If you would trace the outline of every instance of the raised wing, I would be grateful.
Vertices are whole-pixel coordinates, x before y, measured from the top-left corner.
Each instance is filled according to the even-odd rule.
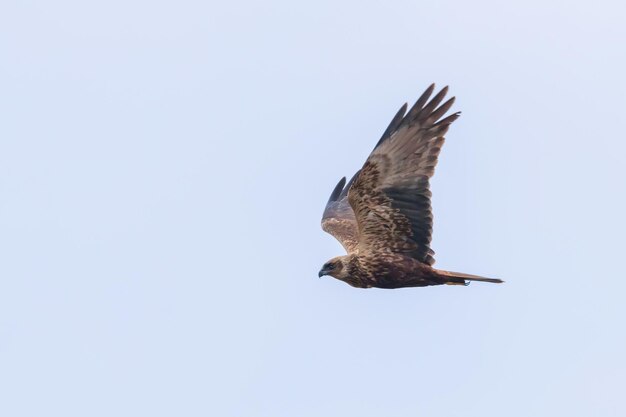
[[[345,176],[341,179],[332,192],[324,211],[322,219],[322,229],[336,238],[342,245],[348,253],[353,253],[356,249],[358,241],[357,223],[354,212],[348,201],[347,193],[355,178],[358,173],[356,173],[347,185]]]
[[[429,189],[429,180],[432,175],[449,125],[458,118],[460,113],[455,113],[443,119],[439,120],[450,108],[454,102],[454,96],[439,107],[449,88],[444,88],[428,102],[434,88],[434,83],[422,95],[405,116],[406,105],[402,107],[369,157],[349,190],[348,200],[354,211],[358,230],[358,250],[388,251],[405,254],[429,265],[434,263],[433,252],[430,247],[432,231],[431,193]]]

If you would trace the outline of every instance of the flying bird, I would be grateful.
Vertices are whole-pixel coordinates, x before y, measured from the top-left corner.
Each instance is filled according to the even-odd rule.
[[[446,284],[451,285],[466,285],[471,281],[499,283],[503,280],[455,272],[434,269],[434,252],[430,247],[433,217],[431,208],[429,180],[432,176],[449,127],[460,115],[460,111],[443,117],[453,105],[455,98],[451,98],[441,104],[448,91],[446,86],[430,100],[435,87],[432,83],[408,111],[406,102],[396,114],[362,167],[346,185],[346,177],[341,179],[330,195],[322,217],[322,229],[335,237],[346,250],[347,255],[336,257],[325,263],[319,273],[319,277],[328,275],[359,288],[385,288],[420,287]]]

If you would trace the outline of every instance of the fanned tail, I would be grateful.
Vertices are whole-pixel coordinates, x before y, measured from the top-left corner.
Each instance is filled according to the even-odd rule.
[[[490,278],[474,275],[456,272],[449,271],[437,270],[437,276],[444,281],[445,284],[452,285],[468,285],[469,283],[465,281],[475,281],[493,283],[503,283],[504,281],[500,279],[494,278]]]

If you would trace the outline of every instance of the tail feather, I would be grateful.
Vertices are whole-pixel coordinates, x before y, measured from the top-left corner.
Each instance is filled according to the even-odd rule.
[[[449,271],[437,270],[438,276],[446,281],[445,283],[450,285],[469,284],[465,281],[475,281],[493,283],[503,283],[504,281],[500,279],[494,278],[490,278],[474,275],[456,272]]]

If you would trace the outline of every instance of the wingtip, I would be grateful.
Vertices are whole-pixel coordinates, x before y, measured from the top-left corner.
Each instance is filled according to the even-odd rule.
[[[330,196],[327,204],[328,204],[337,200],[344,188],[346,181],[346,176],[342,177],[333,190]]]
[[[435,90],[436,89],[436,85],[434,82],[430,84],[422,94],[421,98],[425,96],[428,97],[430,97]]]

